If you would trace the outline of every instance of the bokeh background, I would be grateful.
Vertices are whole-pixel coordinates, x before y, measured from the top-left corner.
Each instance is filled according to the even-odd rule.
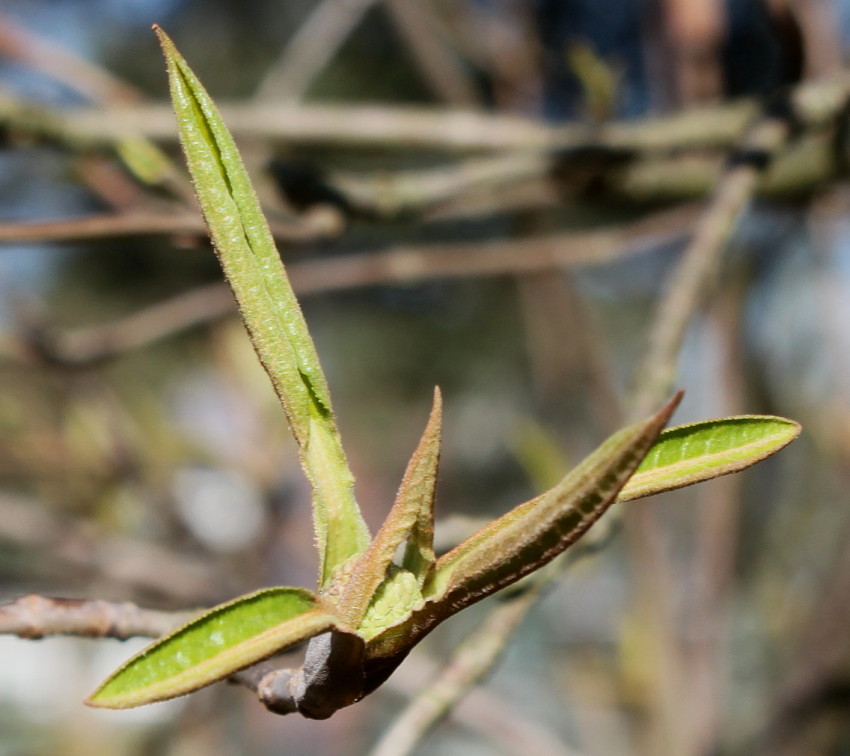
[[[850,41],[850,2],[828,0],[2,0],[0,12],[0,600],[32,594],[125,601],[165,610],[207,605],[265,585],[312,585],[316,571],[307,490],[280,408],[221,287],[220,273],[179,175],[142,180],[114,148],[120,136],[148,135],[181,165],[166,107],[167,81],[151,23],[163,25],[230,118],[295,280],[330,383],[361,506],[373,529],[381,522],[426,418],[434,384],[447,402],[438,509],[443,547],[547,486],[621,422],[664,283],[722,170],[728,149],[712,126],[726,103],[841,74]],[[736,413],[776,413],[800,420],[806,432],[791,448],[746,473],[629,506],[653,511],[651,537],[634,530],[567,572],[524,621],[493,676],[418,746],[417,754],[455,754],[850,754],[850,589],[848,479],[850,471],[850,197],[846,183],[846,113],[820,133],[798,135],[796,162],[752,203],[727,244],[716,286],[688,330],[675,383],[687,391],[678,422]],[[381,691],[323,723],[268,714],[244,688],[222,684],[177,701],[122,713],[86,710],[81,699],[142,642],[0,637],[0,755],[365,754],[463,638],[476,630],[497,600],[489,599],[438,628]],[[651,139],[615,150],[594,149],[595,137],[611,126],[642,126]],[[696,111],[691,141],[666,148],[668,118]],[[661,557],[661,573],[646,568],[646,552]],[[482,160],[495,160],[500,169],[478,175]],[[551,150],[553,133],[574,151]]]

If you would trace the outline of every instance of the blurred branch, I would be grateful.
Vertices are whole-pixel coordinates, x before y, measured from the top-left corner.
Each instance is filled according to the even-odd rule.
[[[560,737],[524,715],[511,699],[506,699],[493,691],[482,687],[471,687],[464,698],[444,711],[451,720],[478,734],[506,752],[522,756],[532,753],[536,756],[581,756],[581,752],[563,744]],[[428,685],[428,681],[437,678],[433,683],[433,689],[448,688],[457,683],[461,683],[464,672],[459,668],[454,668],[455,684],[448,679],[448,670],[441,672],[437,664],[428,660],[424,654],[418,653],[409,658],[393,675],[385,685],[406,697]],[[493,627],[494,635],[499,632],[498,627]],[[395,724],[388,733],[396,730]],[[398,750],[399,756],[406,751]]]
[[[309,86],[327,65],[376,0],[322,0],[314,8],[289,41],[279,57],[268,70],[255,93],[255,100],[262,101],[299,100],[305,95]]]
[[[438,36],[433,3],[424,2],[420,0],[384,0],[384,5],[406,43],[409,53],[434,94],[445,103],[462,107],[476,107],[479,103],[479,96],[468,72],[459,60]]]
[[[589,132],[585,126],[548,126],[536,120],[521,117],[434,108],[312,105],[263,103],[223,104],[220,111],[237,137],[282,141],[291,146],[297,144],[321,144],[339,146],[466,151],[592,148],[624,151],[665,153],[695,149],[728,149],[736,144],[745,128],[760,112],[759,102],[748,100],[716,107],[687,110],[671,116],[608,124]],[[33,134],[72,144],[93,146],[111,143],[132,132],[154,139],[174,142],[177,136],[170,108],[166,104],[140,105],[135,107],[58,109],[38,107],[5,94],[0,100],[0,123],[28,130]],[[788,97],[801,128],[813,131],[831,122],[843,104],[849,75],[843,72],[838,76],[799,85]]]
[[[302,296],[374,285],[412,284],[430,280],[549,270],[564,267],[598,265],[636,255],[660,245],[680,240],[693,220],[696,207],[685,206],[618,227],[580,233],[564,233],[521,239],[461,244],[422,246],[312,260],[294,260],[287,265],[295,292]],[[28,335],[7,335],[0,348],[3,357],[18,362],[34,355],[51,363],[80,366],[115,356],[234,312],[235,303],[228,287],[221,282],[188,291],[106,324],[69,330],[57,330],[46,327],[30,328]]]
[[[484,623],[457,648],[448,663],[430,684],[418,691],[414,700],[383,734],[371,752],[371,756],[406,756],[411,753],[425,734],[452,709],[455,703],[481,679],[500,659],[507,643],[537,598],[537,591],[532,589],[521,593],[515,600],[501,603],[489,613]]]
[[[180,554],[153,543],[120,536],[110,536],[91,524],[58,517],[31,500],[16,500],[4,495],[0,500],[0,542],[22,545],[41,556],[38,565],[57,563],[65,568],[79,568],[103,582],[114,582],[123,587],[129,585],[140,591],[153,591],[177,602],[219,599],[229,581],[209,561]]]
[[[752,197],[758,179],[786,143],[797,123],[795,101],[786,101],[786,111],[775,107],[754,123],[732,153],[727,168],[697,226],[696,232],[668,281],[667,292],[659,306],[641,369],[637,374],[635,391],[628,416],[631,420],[645,416],[669,392],[674,379],[676,362],[685,330],[708,295],[718,261],[740,217]],[[650,696],[652,717],[660,726],[661,747],[667,752],[680,753],[685,739],[681,723],[676,720],[677,702],[684,693],[682,671],[673,628],[671,571],[658,536],[662,531],[654,511],[646,507],[634,507],[626,519],[621,505],[616,505],[611,514],[573,549],[574,557],[602,545],[623,518],[631,532],[638,579],[638,601],[646,612],[643,620],[649,623],[659,656],[652,662],[658,673]],[[444,709],[456,702],[498,660],[500,646],[510,641],[510,631],[490,647],[489,660],[474,657],[478,643],[485,645],[484,631],[477,631],[453,654],[447,669],[452,670],[472,666],[476,671],[462,679],[452,672],[446,672],[446,679],[458,682],[439,681],[440,706]],[[402,717],[419,739],[436,718],[430,690],[413,700]],[[557,577],[557,570],[541,570],[529,579],[542,586]],[[843,109],[850,92],[850,81],[846,80],[842,97],[833,97],[834,117]],[[533,603],[522,597],[523,606],[517,610],[516,623]]]
[[[630,418],[644,417],[671,390],[675,376],[677,359],[687,326],[710,292],[721,257],[738,221],[753,197],[759,175],[763,174],[788,139],[794,126],[793,116],[777,117],[769,114],[754,125],[731,156],[728,167],[716,188],[689,244],[666,284],[666,292],[661,300],[650,331],[649,343],[637,375],[635,393],[632,399]]]
[[[685,637],[684,674],[688,687],[687,728],[688,752],[699,755],[711,753],[720,747],[721,736],[727,728],[728,713],[723,705],[728,697],[728,657],[730,620],[736,559],[740,542],[740,505],[744,477],[732,474],[697,488],[695,492],[697,540],[690,566],[692,588],[685,597],[683,624]],[[746,372],[742,363],[743,349],[740,325],[743,316],[745,285],[739,274],[732,284],[719,293],[710,311],[721,350],[717,364],[706,368],[712,372],[709,385],[722,385],[724,389],[723,415],[739,414],[743,411]]]
[[[143,609],[132,603],[52,598],[31,594],[0,605],[0,634],[14,635],[27,639],[39,639],[49,636],[63,635],[124,640],[134,637],[157,638],[188,621],[202,610],[170,611]],[[517,715],[510,705],[491,693],[479,691],[451,713],[454,718],[466,726],[479,731],[490,739],[495,739],[511,753],[524,754],[531,748],[537,756],[581,756],[577,752],[560,745],[555,737]],[[231,679],[260,695],[264,679],[284,672],[272,662],[265,662],[235,674]],[[418,681],[434,672],[422,658],[413,670],[410,665],[388,684],[404,695],[411,686],[409,682],[414,675]],[[396,756],[406,752],[393,750],[388,752]]]
[[[50,41],[46,40],[15,24],[0,13],[0,54],[18,62],[61,83],[90,100],[105,107],[138,105],[145,101],[142,93],[107,70]],[[182,202],[194,207],[195,201],[192,189],[184,175],[170,159],[150,141],[138,135],[137,130],[129,129],[115,141],[114,149],[125,166],[141,183],[165,189]],[[129,177],[116,172],[111,181],[129,183]]]
[[[107,637],[123,640],[134,637],[158,637],[190,619],[197,611],[172,611],[145,610],[129,602],[116,603],[98,600],[84,600],[49,598],[32,594],[0,605],[0,633],[16,635],[28,639],[40,639],[47,636],[70,635],[89,637]]]
[[[141,211],[129,210],[121,213],[108,213],[85,217],[50,221],[15,223],[0,223],[0,243],[20,242],[75,241],[83,239],[93,239],[143,235],[189,235],[207,237],[209,232],[199,212],[175,212],[168,210],[158,214],[148,210]],[[277,241],[296,242],[315,241],[338,236],[343,231],[343,219],[331,208],[323,208],[319,211],[305,214],[296,222],[269,221],[271,229]]]
[[[796,125],[792,103],[781,100],[750,128],[734,151],[687,248],[670,275],[650,329],[648,343],[637,372],[628,417],[630,421],[643,416],[669,393],[675,380],[678,357],[687,328],[710,294],[723,252],[741,216],[753,197],[758,179],[785,145]],[[643,506],[634,508],[625,520],[636,570],[636,605],[641,620],[651,632],[657,654],[651,667],[658,672],[650,684],[650,721],[658,726],[658,747],[681,753],[687,742],[686,728],[677,716],[677,703],[685,693],[681,650],[676,641],[673,599],[675,595],[674,572],[660,536],[664,531],[657,509]],[[845,91],[843,100],[836,102],[836,115],[843,106],[849,91]]]
[[[144,99],[138,90],[101,67],[52,42],[38,36],[14,23],[4,14],[0,14],[0,55],[6,57],[60,82],[94,102],[105,104],[135,104]]]

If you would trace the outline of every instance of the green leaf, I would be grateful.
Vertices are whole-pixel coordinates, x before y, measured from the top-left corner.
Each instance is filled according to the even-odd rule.
[[[314,524],[320,556],[320,587],[329,582],[335,569],[369,546],[369,533],[353,495],[353,478],[346,460],[332,410],[330,395],[315,349],[259,204],[233,140],[208,94],[166,34],[155,26],[167,62],[170,87],[180,138],[199,201],[222,267],[234,293],[253,344],[284,407],[292,430],[300,448],[301,461],[313,489]]]
[[[663,432],[621,492],[618,499],[626,501],[685,486],[744,469],[782,449],[799,435],[801,428],[798,423],[780,417],[768,416],[736,416],[705,421],[674,427]]]
[[[416,576],[407,570],[390,565],[388,577],[382,582],[375,594],[358,628],[358,633],[367,641],[387,628],[404,620],[416,609],[422,606],[423,598]]]
[[[391,578],[390,567],[401,544],[406,546],[401,566],[407,574],[412,575],[418,590],[424,583],[435,563],[433,540],[435,487],[439,462],[441,437],[442,401],[440,391],[436,387],[430,417],[421,439],[409,462],[392,509],[369,547],[356,561],[339,602],[339,611],[347,623],[357,627],[380,587]]]
[[[339,620],[312,592],[299,588],[280,587],[261,590],[220,605],[165,636],[141,651],[110,676],[86,702],[91,706],[117,709],[133,707],[182,695],[227,677],[284,649],[339,625]]]
[[[414,611],[408,620],[371,639],[367,652],[370,658],[391,657],[426,633],[445,618],[503,588],[547,563],[581,537],[615,500],[619,491],[635,470],[658,436],[680,400],[679,393],[653,417],[615,433],[550,491],[518,507],[486,526],[438,560],[431,579],[423,589],[426,601],[422,608]]]

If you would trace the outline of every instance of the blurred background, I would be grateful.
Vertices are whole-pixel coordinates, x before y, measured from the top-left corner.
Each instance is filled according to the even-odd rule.
[[[322,357],[362,507],[373,530],[381,522],[425,422],[434,384],[444,391],[445,435],[438,495],[439,541],[444,549],[553,482],[624,420],[659,302],[738,137],[768,96],[819,81],[840,81],[850,39],[850,1],[837,0],[1,0],[0,22],[0,601],[36,594],[124,601],[166,610],[208,605],[266,585],[314,585],[316,569],[308,491],[280,408],[244,334],[191,198],[168,106],[164,65],[150,25],[162,24],[223,109],[251,170]],[[676,422],[740,413],[777,413],[803,422],[805,435],[782,454],[742,474],[628,505],[644,522],[565,574],[522,623],[494,674],[417,746],[417,755],[850,754],[850,564],[847,484],[850,473],[850,241],[846,105],[816,124],[800,121],[705,280],[716,282],[688,322],[675,383],[687,392]],[[221,684],[176,701],[124,713],[87,710],[80,701],[142,641],[0,637],[0,755],[366,754],[462,639],[479,628],[498,598],[464,611],[431,635],[381,690],[323,723],[271,715],[243,688]]]

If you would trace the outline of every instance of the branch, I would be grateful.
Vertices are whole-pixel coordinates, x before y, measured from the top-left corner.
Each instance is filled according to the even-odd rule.
[[[631,418],[641,417],[665,397],[673,385],[677,359],[687,327],[708,296],[726,245],[753,196],[759,176],[764,173],[787,142],[794,124],[790,117],[775,117],[769,115],[754,125],[730,157],[729,166],[717,187],[699,223],[691,241],[667,282],[666,291],[656,312],[648,346],[638,373],[636,390],[631,405]]]
[[[32,594],[5,604],[0,604],[0,633],[14,635],[28,639],[38,639],[55,635],[70,635],[97,638],[112,638],[123,640],[133,637],[158,637],[189,620],[198,611],[181,611],[177,612],[142,609],[129,602],[116,603],[98,600],[84,600],[49,598]]]
[[[293,261],[287,266],[293,288],[302,296],[374,285],[403,285],[433,280],[545,271],[559,268],[598,265],[640,254],[661,244],[676,242],[685,234],[695,215],[694,206],[684,206],[617,227],[578,233],[561,233],[524,239],[397,248],[384,252],[372,252],[321,259]],[[55,364],[83,366],[114,357],[227,315],[234,311],[233,297],[226,285],[218,283],[199,287],[144,308],[128,316],[100,325],[68,330],[29,329],[28,337],[8,337],[0,352],[6,359],[18,362],[34,356]]]
[[[718,261],[738,220],[751,199],[758,179],[785,145],[797,123],[794,107],[799,97],[789,104],[791,113],[769,111],[752,126],[731,156],[727,169],[698,225],[697,230],[685,253],[670,277],[668,291],[659,308],[643,368],[638,374],[637,385],[629,417],[639,416],[668,392],[674,376],[675,361],[686,328],[707,296]],[[399,743],[409,750],[438,719],[440,714],[456,703],[497,661],[502,647],[509,641],[513,628],[498,638],[493,637],[489,619],[484,629],[476,632],[454,653],[446,671],[431,690],[413,700],[401,717]],[[659,532],[656,522],[649,522],[649,508],[634,510],[629,520],[632,531],[644,536],[637,562],[645,582],[653,585],[653,629],[663,635],[669,634],[669,575],[656,538],[649,537]],[[678,665],[673,658],[660,673],[658,699],[667,707],[665,712],[667,745],[677,742],[676,729],[669,721],[675,716],[677,696],[682,694]],[[576,558],[603,545],[623,518],[623,507],[617,504],[602,526],[593,529],[569,554]],[[535,587],[532,592],[536,596],[546,584],[557,577],[559,569],[540,570],[529,578]],[[512,620],[517,625],[534,602],[525,595],[508,599],[507,607],[518,604]],[[842,110],[850,93],[850,80],[845,79],[842,92],[832,92],[833,118]],[[479,645],[487,651],[478,658],[476,650]],[[509,608],[501,606],[494,612],[510,612]],[[671,642],[663,648],[676,648]],[[430,698],[438,695],[438,704]]]
[[[0,223],[0,244],[14,242],[44,242],[48,241],[71,242],[83,239],[94,239],[146,235],[194,235],[206,238],[209,234],[199,212],[171,212],[155,213],[148,211],[128,211],[121,213],[109,213],[85,217],[30,223]],[[271,222],[270,227],[277,241],[294,242],[308,242],[337,237],[343,230],[343,219],[331,209],[326,207],[327,212],[308,213],[296,223]]]
[[[428,686],[418,691],[414,700],[383,734],[371,752],[371,756],[406,756],[412,752],[424,735],[452,710],[454,706],[500,659],[507,643],[537,598],[537,591],[533,589],[521,592],[513,601],[502,602],[490,612],[484,623],[455,650],[449,662]]]
[[[58,81],[89,99],[102,104],[135,104],[143,99],[141,93],[135,88],[98,65],[77,55],[65,48],[38,36],[14,23],[4,14],[0,14],[0,54]]]
[[[514,116],[435,108],[313,105],[261,103],[225,104],[219,109],[236,137],[268,140],[294,145],[303,144],[396,149],[428,149],[453,152],[483,152],[495,150],[558,150],[587,148],[623,152],[668,154],[690,150],[721,150],[733,147],[748,124],[761,113],[758,101],[747,100],[715,107],[689,110],[672,116],[603,125],[591,133],[583,125],[551,126],[536,120]],[[30,133],[76,145],[103,146],[131,133],[173,143],[177,137],[170,108],[165,104],[139,105],[134,107],[58,109],[41,108],[6,95],[0,98],[0,122],[26,129]],[[843,105],[849,74],[844,72],[834,77],[802,84],[792,92],[789,99],[802,130],[814,131],[828,124]]]
[[[120,536],[108,536],[92,525],[67,518],[58,518],[33,500],[16,500],[4,495],[0,500],[0,543],[21,544],[30,549],[38,549],[43,556],[37,561],[39,565],[57,563],[65,569],[77,567],[98,575],[100,580],[111,581],[146,592],[152,591],[179,602],[218,598],[230,581],[207,561],[175,553],[154,543]]]
[[[310,85],[330,61],[376,0],[323,0],[314,8],[289,41],[278,58],[266,72],[255,94],[255,101],[299,100],[305,95]]]
[[[439,35],[433,5],[415,0],[384,0],[383,4],[407,46],[408,52],[415,62],[420,74],[427,83],[433,94],[442,101],[455,106],[474,108],[478,105],[480,98],[471,75],[454,51],[448,49]]]

